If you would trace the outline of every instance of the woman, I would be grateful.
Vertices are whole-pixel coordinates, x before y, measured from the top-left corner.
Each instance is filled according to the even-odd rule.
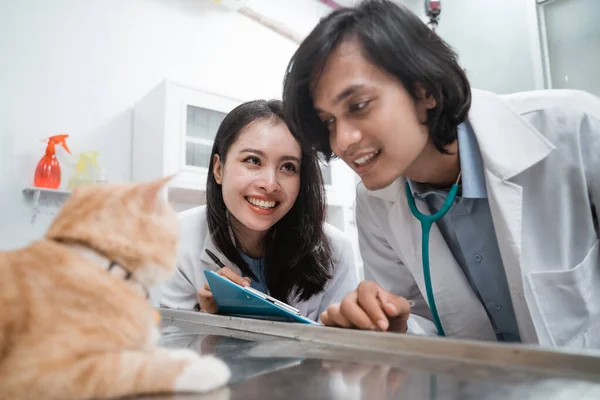
[[[351,242],[340,231],[324,222],[325,216],[324,188],[317,158],[313,153],[303,151],[284,121],[281,101],[256,100],[240,105],[230,112],[219,127],[212,150],[207,183],[207,205],[181,214],[181,239],[178,266],[192,282],[193,287],[179,270],[163,288],[162,304],[167,307],[183,309],[197,309],[212,313],[218,311],[203,272],[206,268],[211,269],[239,284],[251,286],[299,309],[302,315],[315,321],[328,305],[339,301],[358,285],[358,274],[355,266]],[[206,253],[207,249],[215,254],[227,267],[220,269]]]

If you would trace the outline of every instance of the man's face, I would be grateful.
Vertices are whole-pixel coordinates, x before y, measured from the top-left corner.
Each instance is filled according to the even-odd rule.
[[[334,153],[348,164],[361,178],[367,189],[374,190],[386,187],[400,176],[409,175],[415,162],[430,143],[426,121],[428,108],[435,107],[435,100],[425,98],[424,91],[420,90],[423,98],[415,103],[400,81],[369,61],[363,56],[359,43],[355,40],[345,40],[329,56],[322,70],[313,83],[312,95],[316,113],[329,129],[330,144]]]

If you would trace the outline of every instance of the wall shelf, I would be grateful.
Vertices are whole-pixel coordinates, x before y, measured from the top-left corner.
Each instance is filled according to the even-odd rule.
[[[32,186],[23,189],[23,193],[27,195],[31,194],[35,194],[36,192],[53,194],[60,195],[70,195],[71,191],[70,190],[62,189],[55,189],[43,188]]]
[[[31,186],[23,188],[23,193],[25,197],[32,197],[33,209],[32,218],[31,223],[35,222],[36,217],[40,212],[40,201],[43,197],[45,203],[47,202],[50,208],[54,209],[59,208],[66,198],[72,193],[70,190],[62,189],[52,189]]]

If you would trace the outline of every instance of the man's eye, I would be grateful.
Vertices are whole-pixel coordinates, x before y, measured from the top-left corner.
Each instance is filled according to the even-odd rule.
[[[350,107],[350,112],[356,112],[361,110],[365,108],[370,102],[371,101],[365,101],[357,103],[351,104],[350,103],[349,109]]]
[[[331,119],[322,120],[322,123],[327,127],[329,127],[334,121],[334,119],[333,118],[329,118]]]

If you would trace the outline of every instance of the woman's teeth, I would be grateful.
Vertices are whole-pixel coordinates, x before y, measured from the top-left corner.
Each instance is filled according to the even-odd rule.
[[[360,166],[365,164],[376,156],[381,152],[379,151],[375,151],[360,158],[356,160],[354,160],[354,163]]]
[[[267,209],[274,208],[276,205],[276,201],[267,201],[256,199],[250,197],[246,197],[246,200],[251,204],[261,208]]]

